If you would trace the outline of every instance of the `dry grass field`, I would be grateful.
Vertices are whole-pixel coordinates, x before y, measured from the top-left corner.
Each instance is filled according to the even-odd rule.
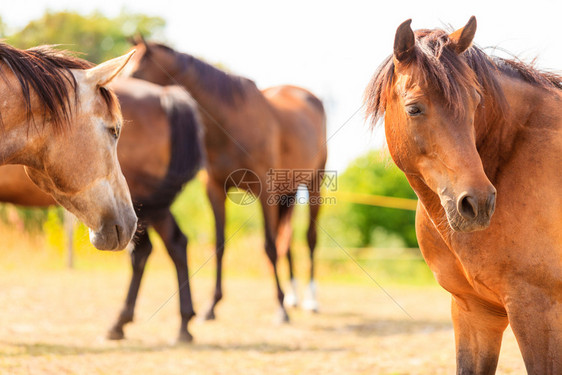
[[[261,248],[247,250],[247,244],[241,243],[227,252],[226,265],[225,298],[217,311],[217,321],[211,322],[195,321],[189,326],[196,340],[190,345],[175,344],[179,319],[175,275],[164,250],[157,246],[147,269],[141,290],[135,322],[126,328],[127,339],[119,342],[107,341],[104,336],[122,304],[130,271],[127,253],[103,253],[92,250],[82,251],[77,255],[77,267],[73,270],[64,269],[62,255],[47,249],[41,240],[32,240],[4,230],[0,234],[3,241],[0,258],[0,374],[15,374],[374,374],[452,374],[455,368],[453,332],[449,314],[449,295],[435,284],[413,285],[395,284],[386,279],[378,280],[388,292],[411,316],[406,315],[389,297],[349,261],[345,269],[356,274],[353,279],[321,267],[319,287],[320,314],[313,314],[291,309],[292,322],[286,326],[273,323],[275,308],[273,283]],[[213,261],[201,267],[213,252],[209,249],[193,247],[191,251],[192,279],[196,311],[202,313],[211,296]],[[498,374],[524,374],[524,367],[513,335],[507,331],[498,368]],[[246,251],[258,253],[247,261],[248,273],[244,269]]]

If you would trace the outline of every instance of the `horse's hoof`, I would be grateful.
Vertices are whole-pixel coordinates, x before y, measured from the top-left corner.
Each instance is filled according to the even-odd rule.
[[[122,340],[125,338],[123,329],[117,328],[113,328],[108,332],[107,337],[107,339],[112,340]]]
[[[204,315],[203,320],[207,321],[214,320],[216,319],[216,317],[214,311],[215,310],[210,310]]]
[[[288,307],[297,307],[298,305],[298,297],[294,294],[286,294],[284,298],[284,305]]]
[[[190,333],[186,331],[184,331],[180,332],[177,342],[183,344],[188,344],[193,342],[193,337]]]
[[[276,323],[281,324],[286,324],[290,322],[289,316],[284,308],[281,307],[275,319]]]
[[[318,313],[319,311],[319,306],[317,301],[312,299],[308,299],[304,301],[302,305],[303,310],[315,313]]]

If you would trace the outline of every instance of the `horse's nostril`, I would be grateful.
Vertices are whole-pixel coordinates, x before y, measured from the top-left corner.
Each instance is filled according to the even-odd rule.
[[[488,199],[487,204],[487,212],[488,216],[492,216],[495,210],[496,200],[496,194],[497,193],[493,192]]]
[[[459,197],[458,204],[458,208],[457,206],[459,212],[465,219],[472,220],[476,218],[478,214],[478,205],[477,200],[473,197],[465,193]]]
[[[121,243],[121,239],[123,236],[123,227],[119,225],[115,225],[116,234],[117,238],[117,241],[118,247]]]

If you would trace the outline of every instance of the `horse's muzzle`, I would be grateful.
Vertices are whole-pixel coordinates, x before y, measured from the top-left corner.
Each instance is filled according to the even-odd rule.
[[[100,230],[96,231],[90,230],[90,242],[99,250],[119,250],[123,249],[128,245],[136,230],[137,226],[137,220],[135,215],[131,217],[127,217],[123,222],[113,221],[109,221],[103,224]]]

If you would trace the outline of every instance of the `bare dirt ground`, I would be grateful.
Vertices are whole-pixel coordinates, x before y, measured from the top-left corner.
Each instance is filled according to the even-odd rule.
[[[19,258],[0,269],[0,373],[26,374],[260,374],[452,374],[455,368],[454,339],[449,313],[449,295],[437,286],[387,287],[387,291],[411,316],[407,315],[380,289],[369,281],[361,285],[323,282],[319,287],[321,314],[311,314],[291,309],[292,324],[279,326],[273,323],[275,306],[272,280],[268,277],[226,278],[225,298],[217,311],[217,320],[213,322],[195,321],[189,326],[196,340],[191,346],[174,344],[179,323],[175,276],[169,264],[148,269],[140,295],[135,322],[126,328],[127,339],[119,342],[107,341],[104,337],[122,303],[129,275],[126,256],[114,266],[84,270],[45,269]],[[522,374],[525,370],[513,334],[509,330],[505,336],[498,370],[498,374]],[[198,313],[202,314],[211,294],[212,278],[205,274],[193,277],[194,298]]]

